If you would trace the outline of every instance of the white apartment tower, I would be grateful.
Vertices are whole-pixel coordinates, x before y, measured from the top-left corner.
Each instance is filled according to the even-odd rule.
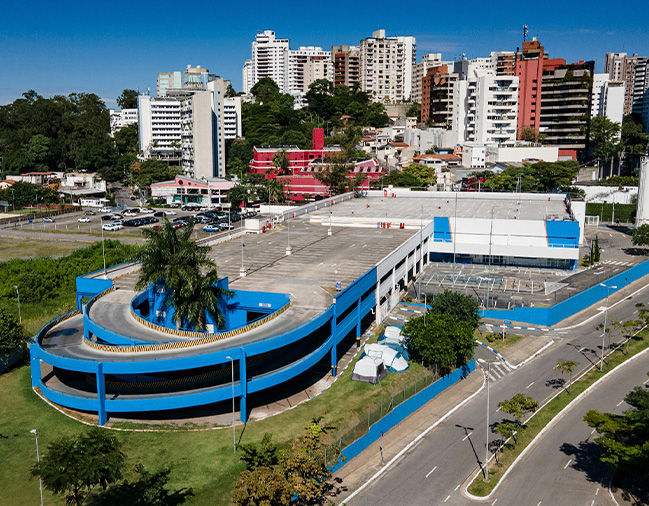
[[[516,141],[518,105],[518,94],[519,78],[515,76],[495,75],[490,72],[478,72],[473,73],[466,81],[466,96],[465,141],[483,144],[493,143],[499,146],[514,145]]]
[[[257,34],[255,40],[252,44],[252,52],[251,65],[252,69],[251,89],[261,78],[271,78],[278,86],[281,93],[288,93],[288,71],[289,43],[289,39],[276,39],[274,31],[266,30]]]
[[[333,81],[333,64],[331,58],[331,51],[325,51],[321,47],[309,46],[307,47],[300,47],[296,50],[290,50],[288,60],[288,84],[287,93],[306,93],[311,83],[315,80],[315,76]]]
[[[248,94],[254,85],[253,80],[253,68],[251,59],[246,59],[242,71],[242,90],[244,94]]]
[[[177,158],[180,152],[181,136],[181,121],[180,114],[181,104],[176,98],[168,97],[153,98],[147,95],[139,95],[138,100],[139,151],[145,159],[150,157],[163,158]]]
[[[412,93],[413,66],[416,60],[416,46],[415,37],[408,36],[386,37],[384,29],[373,32],[372,36],[362,40],[360,44],[360,82],[362,91],[367,92],[374,101],[405,101],[410,100]]]
[[[591,111],[591,117],[604,116],[614,122],[622,124],[624,113],[625,90],[626,88],[624,81],[611,80],[609,73],[594,74],[593,81]]]

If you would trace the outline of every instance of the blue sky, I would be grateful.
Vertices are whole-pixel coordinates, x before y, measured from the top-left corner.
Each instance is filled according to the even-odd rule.
[[[328,48],[335,44],[356,44],[374,30],[384,27],[388,35],[412,35],[417,37],[417,57],[428,52],[442,52],[445,59],[454,59],[463,53],[469,58],[488,55],[491,50],[515,50],[522,42],[522,25],[529,25],[529,35],[538,37],[551,57],[563,58],[568,61],[595,60],[597,72],[603,71],[605,51],[634,53],[649,56],[649,3],[645,0],[615,3],[593,0],[526,2],[515,1],[409,2],[365,1],[278,2],[249,0],[245,2],[161,1],[148,3],[116,1],[19,1],[4,2],[0,35],[0,104],[8,104],[30,88],[45,96],[78,92],[94,92],[105,100],[108,107],[114,107],[116,98],[124,88],[155,89],[157,72],[181,70],[188,64],[201,66],[231,81],[238,91],[241,87],[241,68],[257,31],[273,29],[279,38],[290,38],[292,49],[302,45],[316,45]]]

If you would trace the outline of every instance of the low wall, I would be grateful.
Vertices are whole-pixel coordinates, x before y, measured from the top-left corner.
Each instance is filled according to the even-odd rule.
[[[391,429],[395,427],[406,418],[422,407],[436,396],[446,389],[464,378],[471,372],[475,370],[475,360],[473,360],[465,366],[438,380],[394,408],[393,411],[371,426],[369,432],[341,451],[347,460],[338,464],[332,469],[332,474],[341,468]]]
[[[482,316],[486,318],[499,319],[507,319],[519,322],[548,326],[553,325],[581,311],[621,289],[649,273],[649,260],[648,260],[604,281],[604,285],[616,287],[609,290],[604,286],[598,284],[560,303],[548,308],[524,307],[517,307],[511,310],[482,310]]]

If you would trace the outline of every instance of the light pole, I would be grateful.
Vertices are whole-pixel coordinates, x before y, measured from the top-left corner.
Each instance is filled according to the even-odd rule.
[[[483,359],[479,358],[478,362],[482,364],[487,364],[487,371],[485,375],[485,380],[487,384],[487,405],[486,418],[486,438],[485,461],[484,465],[485,469],[485,481],[488,482],[489,480],[488,459],[489,457],[489,442],[490,438],[489,433],[490,424],[489,426],[490,392],[490,383],[489,378],[491,361],[487,361]]]
[[[22,327],[21,309],[20,304],[19,290],[17,285],[14,285],[17,295],[18,308],[19,318],[19,322]]]
[[[292,251],[292,249],[290,245],[290,221],[288,217],[288,215],[286,219],[287,229],[287,233],[288,233],[287,237],[287,241],[286,254],[287,256],[291,255]]]
[[[605,317],[603,330],[601,355],[600,370],[601,371],[603,370],[604,356],[604,349],[606,336],[607,324],[608,300],[608,298],[610,293],[610,289],[617,289],[617,286],[610,286],[600,282],[600,286],[607,288],[607,292],[605,310]]]
[[[329,224],[328,235],[331,236],[332,234],[332,211],[329,211],[329,218],[330,216]]]
[[[106,262],[105,255],[104,236],[104,230],[103,226],[100,221],[101,234],[102,240],[102,251],[103,263],[104,277],[105,279],[107,274],[106,271]]]
[[[236,453],[236,442],[235,419],[235,405],[234,382],[234,359],[229,356],[224,357],[231,361],[231,377],[232,399],[232,419],[233,441],[233,452]]]
[[[241,235],[241,260],[240,277],[245,277],[247,273],[246,274],[246,270],[244,266],[244,250],[245,246],[244,239],[245,232],[242,226]]]
[[[15,194],[13,189],[11,189],[12,195],[12,209],[14,213],[15,211]]]
[[[424,313],[424,325],[426,325],[426,314],[428,309],[427,306],[427,295],[428,294],[424,293],[424,300],[425,304]]]
[[[38,438],[36,429],[29,430],[35,437],[36,446],[37,464],[40,464],[40,460],[38,444]],[[39,475],[40,498],[40,502],[41,506],[43,506],[43,496],[42,483],[42,479]]]

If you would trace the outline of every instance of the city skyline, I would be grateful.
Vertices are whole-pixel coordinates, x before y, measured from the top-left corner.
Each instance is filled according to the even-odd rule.
[[[115,98],[127,87],[155,93],[157,73],[182,69],[189,65],[199,65],[231,81],[237,91],[242,90],[241,69],[257,32],[265,29],[274,30],[278,37],[290,39],[291,48],[307,45],[321,46],[325,51],[338,44],[356,44],[379,28],[384,28],[388,36],[403,35],[416,37],[418,61],[427,52],[441,52],[444,59],[455,60],[464,54],[468,58],[487,56],[490,51],[513,50],[522,45],[524,23],[529,26],[528,38],[538,37],[551,57],[565,58],[568,62],[594,59],[597,72],[603,72],[605,51],[649,54],[649,44],[643,36],[643,20],[649,12],[649,6],[634,6],[634,17],[620,9],[611,11],[604,2],[546,3],[544,12],[512,2],[501,3],[498,9],[471,1],[463,3],[462,16],[458,16],[455,5],[417,6],[407,11],[396,11],[388,2],[378,2],[370,7],[330,1],[321,17],[308,26],[299,10],[289,6],[268,12],[267,3],[249,2],[244,9],[237,5],[220,5],[218,9],[209,4],[195,3],[191,12],[183,14],[171,3],[161,2],[156,9],[129,14],[134,5],[123,2],[95,5],[70,2],[63,8],[40,1],[6,6],[6,25],[0,35],[5,72],[0,80],[0,104],[10,103],[31,88],[45,97],[76,92],[97,93],[109,107],[116,107]],[[193,19],[200,19],[200,26],[196,28]]]

